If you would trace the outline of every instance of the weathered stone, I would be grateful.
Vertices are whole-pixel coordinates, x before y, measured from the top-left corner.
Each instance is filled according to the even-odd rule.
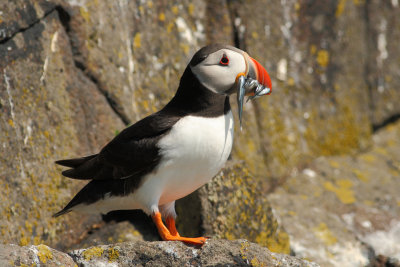
[[[0,42],[4,42],[14,36],[19,32],[28,29],[32,25],[39,22],[41,18],[47,15],[48,13],[53,11],[55,7],[55,3],[43,0],[33,1],[32,2],[24,0],[17,0],[13,1],[2,1],[0,4]]]
[[[400,7],[398,1],[383,1],[373,0],[368,2],[364,10],[367,33],[366,40],[369,48],[368,53],[368,64],[365,70],[370,97],[370,109],[371,119],[375,127],[379,127],[387,121],[399,117],[400,111],[400,107],[398,99],[400,98],[400,75],[400,48],[398,44],[400,37],[400,19],[399,21]]]
[[[346,1],[346,8],[339,12],[336,1],[315,2],[299,1],[285,1],[271,5],[269,1],[248,1],[245,6],[239,1],[235,1],[231,8],[237,15],[235,19],[239,35],[246,50],[263,64],[270,73],[273,81],[273,92],[271,96],[258,99],[245,106],[244,133],[238,135],[240,146],[235,146],[235,155],[247,162],[251,171],[261,177],[269,176],[273,187],[280,183],[291,167],[308,162],[311,158],[321,155],[333,155],[353,152],[368,147],[371,129],[368,113],[368,93],[364,75],[364,69],[359,66],[365,63],[366,46],[363,21],[357,11],[357,6],[351,1]]]
[[[354,156],[321,157],[315,160],[305,169],[298,173],[294,173],[287,181],[283,187],[276,190],[269,198],[278,217],[289,234],[291,242],[291,248],[296,255],[314,260],[324,266],[366,266],[377,254],[400,260],[400,204],[398,189],[400,185],[400,124],[399,122],[373,135],[374,144],[370,151]]]
[[[180,242],[150,242],[138,241],[90,247],[90,248],[71,251],[68,254],[60,252],[43,245],[21,247],[14,245],[0,245],[0,266],[65,266],[69,267],[76,266],[122,266],[232,266],[273,266],[288,267],[292,266],[305,267],[317,267],[317,264],[298,258],[292,256],[274,253],[256,244],[243,240],[230,241],[224,240],[215,240],[211,239],[201,248],[188,246]]]
[[[42,244],[38,245],[34,245],[21,247],[16,245],[6,245],[0,244],[0,266],[6,267],[7,266],[41,266],[56,267],[60,266],[71,267],[76,265],[72,258],[68,254],[52,249],[47,246]]]
[[[217,266],[318,266],[317,264],[290,256],[281,254],[272,253],[267,249],[245,240],[228,241],[226,240],[215,240],[211,239],[200,249],[185,245],[180,242],[145,242],[141,241],[111,245],[92,247],[87,249],[71,251],[69,254],[77,263],[86,266],[98,266],[103,264],[112,263],[122,266]]]
[[[103,96],[99,93],[94,84],[83,75],[81,71],[75,68],[67,35],[59,20],[58,11],[54,10],[20,33],[16,33],[14,37],[0,44],[1,65],[0,86],[0,142],[1,146],[0,161],[1,186],[0,191],[0,229],[2,242],[11,242],[23,245],[30,244],[38,244],[44,241],[53,245],[59,242],[60,246],[69,247],[86,226],[100,217],[73,216],[56,219],[51,218],[51,214],[63,207],[71,197],[83,183],[62,178],[59,170],[53,162],[58,159],[95,151],[114,135],[115,130],[122,128],[122,124],[109,107]],[[68,229],[74,229],[71,234]]]

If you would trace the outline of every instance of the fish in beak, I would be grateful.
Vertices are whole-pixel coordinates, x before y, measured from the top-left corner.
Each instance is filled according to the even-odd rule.
[[[236,78],[237,96],[238,109],[240,125],[240,129],[242,129],[242,118],[244,99],[245,96],[249,96],[248,97],[247,101],[252,100],[258,97],[271,94],[272,90],[272,86],[270,76],[262,65],[257,61],[249,56],[246,52],[242,52],[246,62],[246,73],[239,73]]]

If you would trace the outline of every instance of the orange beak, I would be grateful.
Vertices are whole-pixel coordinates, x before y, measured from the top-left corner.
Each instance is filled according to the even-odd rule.
[[[272,91],[272,85],[270,77],[268,73],[265,69],[259,62],[254,59],[248,56],[249,60],[249,65],[248,76],[250,76],[250,77],[254,75],[252,78],[256,79],[259,83],[266,87],[270,89],[270,92],[266,95],[270,95]],[[254,92],[249,92],[245,95],[254,95]]]

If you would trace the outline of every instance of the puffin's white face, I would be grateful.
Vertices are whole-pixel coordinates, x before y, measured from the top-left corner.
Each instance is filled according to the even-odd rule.
[[[193,73],[205,87],[214,92],[220,94],[226,94],[235,84],[238,74],[243,73],[247,73],[247,64],[245,58],[245,53],[237,49],[238,51],[227,49],[220,49],[210,54],[202,61],[198,64],[191,67]]]

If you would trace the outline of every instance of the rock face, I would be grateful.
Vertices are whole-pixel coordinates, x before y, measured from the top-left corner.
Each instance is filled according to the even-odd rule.
[[[44,245],[20,247],[15,245],[0,245],[0,265],[3,266],[42,265],[47,266],[78,266],[136,266],[247,266],[314,267],[320,266],[314,263],[291,256],[271,252],[267,249],[245,240],[228,241],[226,240],[209,240],[202,248],[198,248],[187,246],[180,242],[145,242],[141,241],[116,244],[112,245],[91,247],[86,249],[75,250],[68,253],[68,254],[57,251]]]
[[[355,1],[333,0],[324,1],[208,0],[161,1],[93,0],[6,0],[0,3],[0,242],[27,245],[45,244],[64,250],[114,242],[144,240],[153,241],[159,238],[149,218],[138,212],[117,212],[103,217],[72,214],[55,219],[50,216],[62,207],[85,183],[62,178],[58,167],[53,162],[58,159],[95,153],[125,126],[161,108],[173,96],[182,73],[193,52],[211,42],[229,43],[245,50],[264,65],[272,77],[273,94],[245,105],[243,131],[236,130],[232,160],[211,183],[178,203],[178,229],[188,235],[205,234],[229,239],[244,238],[268,247],[274,252],[293,253],[318,261],[325,266],[375,264],[400,258],[398,233],[400,217],[398,192],[399,184],[399,125],[390,126],[400,118],[399,9],[398,1]]]
[[[55,210],[55,206],[61,207],[82,184],[61,178],[59,174],[60,169],[53,164],[54,160],[71,156],[75,154],[90,153],[95,151],[114,135],[114,131],[124,126],[108,105],[106,100],[96,87],[74,64],[69,39],[61,22],[60,15],[54,5],[37,3],[33,5],[16,2],[14,6],[1,2],[8,10],[7,15],[15,15],[14,20],[20,22],[19,31],[2,41],[0,47],[1,63],[0,88],[1,128],[0,141],[1,145],[0,162],[1,183],[0,229],[3,242],[13,242],[23,245],[32,243],[37,245],[44,240],[51,243],[61,240],[67,246],[73,243],[81,231],[88,226],[78,217],[58,220],[50,219]],[[27,26],[20,21],[18,15],[28,20],[26,13],[34,17],[26,22]],[[71,225],[78,230],[71,234],[67,230]],[[11,18],[0,25],[9,29],[6,22],[12,22]],[[59,236],[55,236],[57,229],[63,229]],[[84,217],[84,222],[93,219]]]
[[[302,171],[293,173],[288,179],[284,186],[278,189],[268,197],[280,220],[290,237],[291,248],[296,255],[314,260],[323,266],[365,266],[378,255],[383,255],[394,261],[400,260],[400,205],[398,192],[400,172],[400,121],[373,135],[373,145],[369,151],[353,156],[319,157]]]

